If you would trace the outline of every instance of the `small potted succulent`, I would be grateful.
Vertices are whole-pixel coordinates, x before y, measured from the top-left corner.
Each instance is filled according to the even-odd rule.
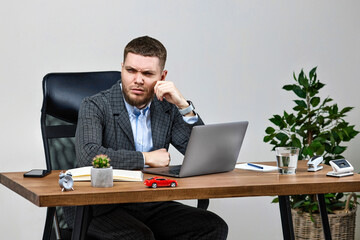
[[[110,167],[110,159],[107,155],[101,154],[94,157],[92,162],[93,166],[91,169],[91,183],[92,187],[112,187],[113,185],[113,169],[111,165]]]

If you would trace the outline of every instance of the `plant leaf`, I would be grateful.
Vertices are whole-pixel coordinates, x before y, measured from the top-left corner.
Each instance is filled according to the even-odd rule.
[[[294,71],[293,73],[293,77],[296,82],[297,80],[295,73]]]
[[[316,154],[317,155],[323,155],[325,151],[325,145],[323,145],[317,149]]]
[[[298,106],[302,107],[307,108],[307,106],[305,102],[306,101],[300,100],[294,100],[294,101]]]
[[[336,193],[336,198],[337,200],[341,199],[344,195],[343,193],[338,193],[337,195]]]
[[[315,149],[321,147],[322,145],[320,141],[317,141],[313,140],[310,145],[311,148]]]
[[[333,107],[333,113],[336,114],[338,113],[338,108],[337,104],[334,104]]]
[[[335,197],[335,194],[333,193],[328,193],[323,196],[326,198],[331,198]]]
[[[338,155],[339,154],[343,153],[346,149],[348,147],[336,146],[334,148],[334,154]]]
[[[284,140],[286,141],[289,137],[285,134],[281,132],[277,134],[276,135],[275,137],[281,141],[285,141]]]
[[[294,86],[293,92],[299,97],[305,99],[306,97],[306,92],[301,89],[300,87],[296,86],[295,88]]]
[[[267,137],[266,135],[263,139],[264,142],[268,142],[273,139],[273,136],[269,135]]]
[[[273,134],[275,131],[275,129],[271,127],[269,127],[264,131],[268,134]]]
[[[274,115],[274,117],[270,119],[269,120],[277,126],[281,126],[282,120],[280,116],[278,115]]]
[[[294,137],[292,140],[292,146],[295,147],[301,148],[302,146],[301,142],[298,138]]]
[[[285,85],[284,84],[283,89],[288,91],[292,91],[296,85]]]
[[[297,208],[302,205],[302,204],[306,201],[302,200],[297,202],[293,205],[293,208]]]
[[[303,152],[304,156],[312,156],[310,157],[314,156],[314,154],[312,150],[310,150],[312,149],[308,147],[304,147]]]
[[[352,110],[354,108],[352,107],[347,107],[343,108],[340,112],[340,114],[343,114],[348,112]]]
[[[326,85],[318,81],[315,85],[314,83],[314,88],[317,90],[319,90]]]
[[[345,203],[343,202],[338,202],[336,203],[335,203],[331,205],[333,209],[340,208],[341,208],[345,207]]]
[[[301,77],[303,78],[299,78],[299,84],[303,86],[307,89],[309,87],[309,83],[307,77],[305,76]]]
[[[320,115],[319,117],[318,115],[317,121],[320,125],[324,125],[324,117]]]
[[[314,67],[309,73],[310,80],[314,77],[316,73],[317,67]]]
[[[310,100],[310,104],[314,107],[316,107],[320,102],[320,98],[318,97],[314,97]]]

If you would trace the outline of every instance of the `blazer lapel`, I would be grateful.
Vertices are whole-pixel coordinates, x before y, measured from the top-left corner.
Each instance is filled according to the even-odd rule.
[[[153,101],[150,107],[151,120],[152,136],[154,150],[155,149],[163,148],[165,146],[167,133],[168,133],[168,129],[170,126],[170,114],[167,112],[171,110],[170,104],[168,104],[161,102],[155,97],[154,97]]]
[[[134,147],[135,150],[135,145],[132,131],[131,124],[129,118],[128,113],[125,106],[123,97],[122,92],[120,86],[121,82],[120,81],[111,89],[111,93],[110,104],[113,110],[113,114],[116,122],[126,135],[131,143]]]

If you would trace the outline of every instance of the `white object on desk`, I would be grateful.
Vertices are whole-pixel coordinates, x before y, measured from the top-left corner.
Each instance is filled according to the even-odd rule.
[[[308,171],[311,172],[315,172],[320,170],[323,169],[323,166],[319,166],[323,161],[323,156],[315,156],[313,157],[309,160],[307,164],[308,166]]]
[[[143,181],[143,173],[140,171],[131,170],[113,169],[113,180],[116,181]],[[70,172],[74,181],[91,181],[91,170],[92,166],[88,166],[84,167],[81,167],[67,170],[65,173],[66,174]]]
[[[255,164],[248,165],[248,163],[239,163],[241,164],[236,164],[235,168],[239,169],[248,170],[256,171],[265,172],[275,171],[278,170],[278,167],[274,166],[270,166],[261,164],[253,163]],[[256,167],[252,165],[256,165],[258,167]]]
[[[327,173],[327,176],[340,177],[349,176],[353,175],[353,171],[354,169],[353,167],[347,160],[343,159],[339,159],[337,160],[331,160],[330,163],[333,169],[333,171]]]
[[[73,186],[74,182],[72,178],[72,177],[71,173],[67,173],[65,174],[62,172],[60,172],[59,177],[59,186],[60,186],[62,191],[67,191],[74,190]]]

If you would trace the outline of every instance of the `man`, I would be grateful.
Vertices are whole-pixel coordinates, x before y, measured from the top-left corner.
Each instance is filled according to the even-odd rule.
[[[120,81],[111,88],[96,95],[85,99],[80,107],[76,138],[76,149],[78,166],[90,166],[92,158],[99,153],[109,155],[112,167],[122,169],[141,169],[146,165],[153,167],[161,167],[168,166],[170,162],[170,156],[168,149],[170,143],[184,155],[192,127],[203,124],[202,120],[193,110],[193,106],[182,95],[172,82],[165,81],[167,72],[164,68],[166,60],[166,48],[157,40],[146,36],[133,39],[125,48]],[[226,239],[228,229],[226,224],[220,217],[208,211],[188,206],[175,202],[152,202],[148,203],[121,204],[93,206],[93,218],[89,226],[88,234],[103,239]],[[71,227],[73,223],[71,211],[66,210],[67,219]]]

